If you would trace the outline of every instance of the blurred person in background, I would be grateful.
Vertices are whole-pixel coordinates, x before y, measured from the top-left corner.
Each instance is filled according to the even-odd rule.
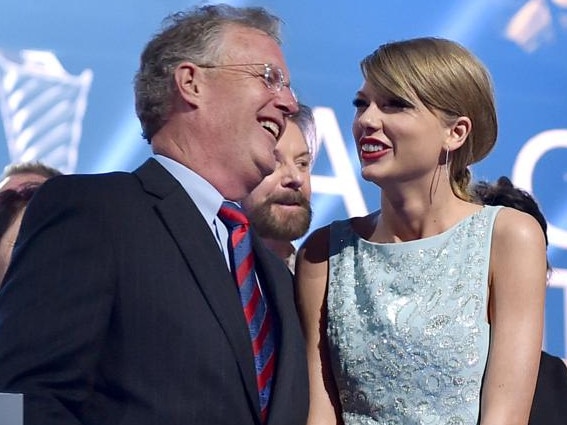
[[[25,210],[31,198],[38,188],[39,184],[28,184],[22,188],[17,190],[11,189],[0,191],[0,283],[2,280],[8,267],[14,246]]]
[[[7,165],[4,170],[0,182],[0,191],[11,189],[19,189],[29,184],[40,184],[48,179],[62,174],[60,171],[41,162],[36,161],[34,162],[27,162],[15,163]]]
[[[316,141],[316,131],[314,118],[311,108],[306,105],[300,103],[298,112],[288,117],[286,128],[275,149],[276,163],[276,168],[273,173],[265,177],[262,181],[242,202],[242,207],[254,228],[268,248],[285,261],[292,272],[294,270],[296,249],[292,242],[300,238],[306,234],[310,226],[312,214],[310,202],[311,194],[310,171],[313,160],[313,154]]]
[[[36,191],[38,187],[48,179],[56,176],[63,175],[60,171],[39,161],[33,162],[25,162],[9,164],[5,167],[0,180],[0,279],[1,282],[7,269],[25,210],[31,198]]]

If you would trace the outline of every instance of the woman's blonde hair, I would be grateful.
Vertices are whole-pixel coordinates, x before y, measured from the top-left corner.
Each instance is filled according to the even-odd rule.
[[[458,117],[465,116],[471,120],[472,128],[464,144],[458,149],[451,152],[450,173],[450,181],[453,192],[462,199],[470,201],[469,185],[471,178],[469,166],[483,159],[491,150],[496,142],[497,132],[497,120],[491,78],[483,64],[465,48],[453,41],[439,38],[427,37],[406,40],[384,44],[361,61],[361,69],[366,80],[378,90],[388,96],[401,98],[412,104],[417,97],[430,111],[437,114],[450,126]]]

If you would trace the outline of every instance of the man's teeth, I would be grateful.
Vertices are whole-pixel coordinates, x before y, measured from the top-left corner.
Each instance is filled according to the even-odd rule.
[[[269,131],[274,135],[274,137],[278,138],[280,131],[280,130],[279,126],[275,123],[271,121],[263,121],[262,120],[261,125]]]
[[[376,152],[381,151],[385,149],[385,146],[381,144],[364,144],[361,146],[361,150],[364,152]]]

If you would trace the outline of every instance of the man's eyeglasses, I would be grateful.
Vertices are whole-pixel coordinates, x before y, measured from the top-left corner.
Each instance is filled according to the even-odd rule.
[[[262,77],[267,88],[279,92],[285,87],[291,88],[290,85],[290,81],[286,81],[282,69],[272,64],[260,63],[250,63],[246,64],[236,64],[214,65],[205,64],[197,66],[210,69],[219,68],[244,67],[262,66],[265,72],[261,73],[253,72],[249,70],[241,70],[255,77]]]

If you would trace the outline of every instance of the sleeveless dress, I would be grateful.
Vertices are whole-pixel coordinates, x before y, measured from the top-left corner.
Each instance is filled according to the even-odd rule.
[[[488,355],[489,339],[489,326],[487,322],[488,274],[492,229],[499,207],[486,206],[443,233],[419,240],[397,243],[371,243],[359,237],[352,229],[349,220],[333,222],[330,227],[329,281],[327,302],[328,314],[327,332],[333,371],[339,392],[345,425],[387,424],[420,425],[463,425],[476,424],[479,416],[481,383]]]

